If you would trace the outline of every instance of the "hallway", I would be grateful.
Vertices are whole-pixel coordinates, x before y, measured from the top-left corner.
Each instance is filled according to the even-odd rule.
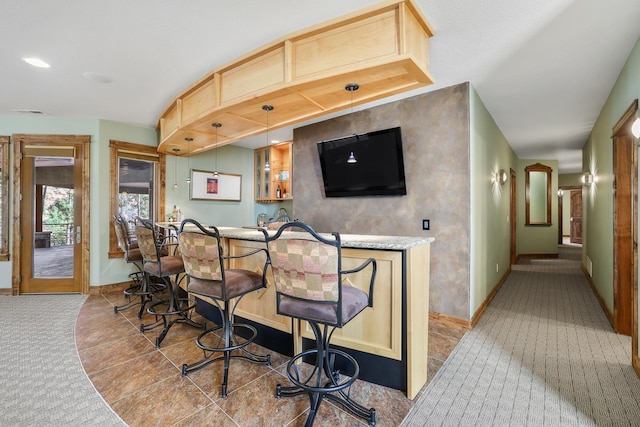
[[[631,337],[615,334],[581,269],[581,247],[560,245],[558,259],[525,259],[512,267],[512,271],[474,329],[464,336],[441,369],[415,404],[405,424],[411,426],[433,425],[480,426],[640,426],[640,381],[631,365]]]

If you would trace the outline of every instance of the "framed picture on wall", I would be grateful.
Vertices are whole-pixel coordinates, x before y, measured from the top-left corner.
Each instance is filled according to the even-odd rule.
[[[212,171],[195,170],[191,169],[191,185],[190,200],[197,200],[238,201],[241,201],[241,175],[235,174],[219,173],[216,177]]]

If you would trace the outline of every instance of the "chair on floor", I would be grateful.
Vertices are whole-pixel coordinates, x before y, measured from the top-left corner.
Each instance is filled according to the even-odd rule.
[[[145,280],[149,281],[153,278],[157,278],[163,281],[169,291],[168,300],[155,302],[147,308],[147,312],[156,316],[156,321],[151,324],[140,324],[140,332],[148,331],[162,325],[164,329],[156,339],[155,347],[159,347],[170,329],[176,323],[184,323],[203,330],[206,328],[206,324],[197,323],[191,319],[191,314],[195,305],[195,299],[183,298],[179,297],[180,274],[185,273],[182,257],[176,253],[177,244],[175,235],[159,236],[152,223],[142,221],[135,227],[139,248],[143,258],[143,270],[145,274]]]
[[[214,362],[222,360],[224,370],[221,388],[223,398],[227,396],[228,375],[230,359],[239,359],[258,364],[270,366],[270,354],[260,356],[249,352],[246,347],[256,339],[257,329],[251,325],[234,322],[234,311],[244,295],[265,287],[265,275],[243,269],[230,269],[225,267],[225,263],[232,259],[247,257],[262,252],[265,256],[265,270],[267,257],[265,249],[261,249],[237,256],[224,256],[219,233],[216,227],[205,228],[198,222],[192,219],[186,219],[181,223],[178,235],[179,245],[188,279],[188,290],[192,295],[208,297],[219,311],[221,319],[221,324],[205,331],[196,339],[196,345],[204,351],[204,358],[192,364],[182,366],[182,375],[201,369]],[[237,334],[242,333],[244,339],[239,339]],[[215,353],[220,355],[214,358]],[[204,339],[208,336],[209,340]]]
[[[128,301],[126,304],[119,306],[114,306],[114,313],[120,312],[139,304],[138,319],[141,319],[147,304],[151,301],[154,293],[160,292],[164,289],[163,285],[155,283],[152,284],[145,280],[143,269],[143,259],[135,237],[131,235],[127,221],[120,215],[114,215],[114,225],[118,247],[124,252],[124,259],[127,263],[132,264],[138,269],[129,275],[133,285],[124,290],[124,294]]]
[[[276,390],[276,398],[308,394],[310,401],[310,410],[305,426],[312,426],[321,403],[325,398],[339,404],[350,412],[375,426],[377,413],[374,408],[367,409],[350,398],[349,389],[359,376],[359,364],[350,354],[330,346],[330,339],[336,328],[341,328],[367,307],[373,307],[373,290],[376,272],[376,261],[370,258],[355,269],[341,270],[341,243],[339,233],[335,232],[329,237],[322,237],[306,224],[299,222],[290,222],[283,225],[271,236],[264,230],[276,291],[277,313],[283,315],[307,321],[315,335],[315,347],[294,356],[287,364],[286,375],[294,386],[284,387],[278,383]],[[370,278],[366,272],[369,286],[368,293],[356,287],[343,284],[344,276],[362,271],[370,265]],[[303,359],[314,365],[308,376],[300,372],[298,365]],[[341,373],[340,368],[351,373],[351,377]]]

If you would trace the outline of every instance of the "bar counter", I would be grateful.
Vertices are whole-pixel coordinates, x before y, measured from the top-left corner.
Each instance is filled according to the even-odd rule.
[[[376,259],[377,271],[374,289],[374,304],[372,308],[368,308],[341,329],[335,330],[331,344],[349,353],[360,363],[360,379],[404,391],[409,399],[413,399],[427,381],[430,245],[435,239],[430,237],[387,236],[340,234],[342,250],[342,269],[354,268],[368,258]],[[258,329],[257,343],[286,355],[292,355],[314,345],[312,332],[306,323],[276,314],[275,288],[271,282],[266,289],[246,295],[238,305],[236,316],[253,325]],[[265,246],[263,233],[257,229],[219,226],[224,252],[232,256],[246,253]],[[260,272],[265,260],[265,255],[259,254],[251,257],[232,259],[228,268],[242,268]],[[366,271],[347,276],[348,284],[369,291]],[[197,309],[200,314],[215,322],[218,311],[204,298]],[[161,228],[178,227],[179,223],[163,223],[156,223]],[[271,234],[277,231],[267,230]],[[268,282],[272,276],[268,273]]]

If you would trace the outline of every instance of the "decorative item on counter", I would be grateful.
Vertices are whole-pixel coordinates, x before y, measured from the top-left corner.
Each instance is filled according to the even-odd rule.
[[[264,227],[267,225],[268,219],[268,215],[265,213],[260,213],[257,218],[257,226],[260,227]]]

